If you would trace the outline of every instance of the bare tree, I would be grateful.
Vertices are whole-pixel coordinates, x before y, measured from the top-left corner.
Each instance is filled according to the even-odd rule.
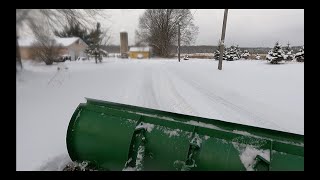
[[[32,45],[32,51],[31,49],[32,57],[34,57],[36,59],[43,61],[48,65],[50,65],[56,60],[59,58],[59,49],[60,49],[55,40],[47,37],[43,37],[41,40],[37,41],[33,44]]]
[[[60,47],[62,46],[57,44],[56,40],[51,37],[51,36],[47,34],[47,29],[43,26],[39,26],[33,23],[31,28],[35,33],[35,37],[36,41],[32,44],[32,50],[31,52],[34,59],[37,59],[43,61],[48,65],[50,65],[56,60],[59,58],[59,52],[62,47]]]
[[[138,30],[136,31],[136,35],[140,42],[144,42],[152,46],[156,55],[164,57],[168,57],[170,54],[170,46],[177,44],[178,32],[178,22],[180,25],[181,39],[181,43],[188,45],[194,42],[198,33],[198,27],[194,25],[193,20],[193,16],[189,9],[147,9],[141,17],[140,16]]]
[[[20,69],[22,69],[22,67],[21,56],[19,47],[18,40],[17,31],[16,34],[16,73],[17,71],[17,66],[19,63]]]
[[[73,20],[78,23],[82,26],[86,27],[92,25],[93,21],[96,16],[103,16],[101,17],[107,16],[101,10],[93,9],[16,9],[16,27],[18,28],[24,25],[29,27],[35,25],[33,24],[51,27],[52,31],[59,29],[64,26],[66,22]],[[18,65],[19,63],[22,69],[21,57],[19,52],[16,52],[16,59]],[[16,51],[20,50],[19,49],[18,39],[16,42]],[[16,38],[18,38],[18,33],[16,30]],[[31,28],[33,33],[35,33],[33,28]]]

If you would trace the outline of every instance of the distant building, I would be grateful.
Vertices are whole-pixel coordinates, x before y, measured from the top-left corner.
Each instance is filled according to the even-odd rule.
[[[71,56],[71,60],[75,60],[79,57],[84,56],[86,56],[84,52],[84,51],[88,46],[82,39],[78,37],[64,38],[59,38],[57,37],[53,39],[57,40],[56,41],[58,47],[59,45],[60,50],[59,51],[61,56],[64,55],[69,55]],[[29,37],[25,37],[23,38],[19,38],[18,41],[20,49],[21,58],[24,59],[32,59],[32,53],[33,43],[37,41],[33,38]]]
[[[120,36],[120,53],[122,58],[128,58],[128,33],[126,31],[122,30],[121,29]]]
[[[150,58],[150,47],[130,47],[129,53],[129,57],[133,59],[141,59]]]

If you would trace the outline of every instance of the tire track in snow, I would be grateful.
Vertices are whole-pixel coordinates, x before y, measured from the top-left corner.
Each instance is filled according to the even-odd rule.
[[[252,112],[227,100],[204,88],[198,83],[194,80],[190,79],[187,81],[178,74],[173,71],[171,71],[172,76],[177,78],[194,88],[198,90],[198,92],[206,96],[212,103],[221,105],[227,110],[233,113],[234,114],[239,114],[243,117],[248,117],[247,120],[253,121],[266,128],[274,128],[285,131],[289,132],[289,131],[282,127],[278,125],[263,118],[255,113]],[[239,120],[243,122],[242,118],[237,118],[237,120]],[[227,115],[231,118],[235,117]]]
[[[157,99],[155,95],[154,78],[154,69],[151,67],[145,67],[144,72],[142,75],[143,77],[143,83],[141,87],[139,92],[145,92],[142,94],[140,94],[141,99],[142,97],[142,102],[141,102],[145,107],[154,108],[159,108],[159,105]]]
[[[58,65],[58,69],[59,68],[53,76],[48,82],[48,86],[54,87],[57,86],[61,86],[66,78],[70,79],[70,72],[68,71],[68,67],[64,66]]]
[[[187,102],[178,92],[176,88],[175,88],[171,79],[169,78],[168,77],[168,82],[170,91],[171,91],[174,98],[171,99],[173,104],[173,107],[183,113],[186,113],[190,115],[196,115],[200,114],[196,112]]]
[[[159,75],[157,81],[154,81],[157,79],[153,79],[154,85],[153,89],[156,89],[158,93],[157,93],[159,100],[162,103],[158,105],[161,105],[162,109],[177,113],[179,113],[191,115],[195,115],[195,116],[199,114],[196,110],[194,110],[180,94],[175,87],[173,82],[172,82],[171,78],[166,70],[162,67],[161,67],[157,70],[159,70],[158,75]]]

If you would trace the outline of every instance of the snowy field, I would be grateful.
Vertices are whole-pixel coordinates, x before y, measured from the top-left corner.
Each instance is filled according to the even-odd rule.
[[[43,64],[35,64],[24,60],[24,70],[18,73],[16,79],[16,91],[17,105],[16,110],[17,134],[16,145],[17,170],[60,170],[65,163],[70,161],[66,147],[66,132],[69,121],[79,103],[84,102],[86,97],[174,112],[216,119],[248,125],[268,128],[300,134],[304,134],[304,64],[295,62],[275,65],[270,64],[265,61],[257,61],[242,60],[230,62],[224,61],[222,71],[217,70],[217,61],[211,60],[193,60],[178,62],[174,60],[157,59],[147,60],[127,60],[110,58],[104,60],[102,64],[95,64],[94,61],[68,62],[59,64],[61,70],[57,71],[58,64],[47,66]]]

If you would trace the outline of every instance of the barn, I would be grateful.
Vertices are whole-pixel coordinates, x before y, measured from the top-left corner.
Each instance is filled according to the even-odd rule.
[[[133,59],[143,59],[150,58],[150,47],[130,47],[129,52],[129,57]]]

